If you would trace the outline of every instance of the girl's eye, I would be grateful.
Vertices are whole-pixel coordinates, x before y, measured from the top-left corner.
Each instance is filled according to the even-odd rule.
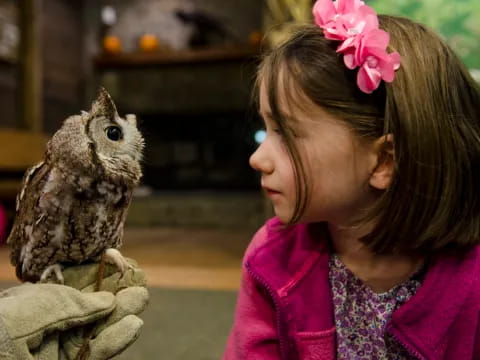
[[[117,141],[121,140],[123,136],[122,131],[118,126],[109,126],[106,130],[106,134],[108,138],[112,141]]]

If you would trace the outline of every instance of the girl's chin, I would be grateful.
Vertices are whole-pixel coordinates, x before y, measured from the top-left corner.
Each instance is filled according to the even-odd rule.
[[[274,209],[275,216],[283,223],[285,224],[289,222],[292,216],[292,214],[280,211],[279,211],[276,209]]]

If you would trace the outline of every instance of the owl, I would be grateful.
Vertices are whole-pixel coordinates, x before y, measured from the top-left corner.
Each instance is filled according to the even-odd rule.
[[[133,190],[142,177],[141,164],[144,140],[137,127],[135,115],[119,116],[114,103],[105,89],[101,88],[98,97],[94,102],[90,111],[69,117],[48,142],[44,160],[26,171],[21,190],[17,197],[16,214],[12,230],[7,241],[11,248],[10,260],[16,268],[16,275],[20,280],[34,282],[46,280],[54,275],[59,282],[63,282],[62,270],[64,266],[99,260],[104,252],[106,261],[115,264],[123,273],[129,266],[119,251],[122,241],[124,224]]]

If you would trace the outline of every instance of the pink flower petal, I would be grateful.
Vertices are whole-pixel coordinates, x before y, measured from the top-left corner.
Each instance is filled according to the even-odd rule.
[[[357,75],[357,83],[361,91],[362,91],[368,94],[372,93],[373,91],[377,89],[379,85],[381,80],[381,76],[380,72],[376,69],[372,69],[364,64],[360,69]]]
[[[357,63],[361,65],[365,62],[369,54],[368,50],[365,46],[364,37],[363,33],[357,37],[356,42],[356,49],[355,56]]]
[[[365,34],[363,41],[364,42],[364,46],[368,48],[379,48],[385,50],[387,47],[390,40],[390,37],[388,33],[380,29],[374,29]]]
[[[362,6],[358,9],[358,11],[357,16],[366,22],[365,28],[364,28],[363,32],[368,32],[379,27],[378,17],[375,11],[370,7],[366,5]]]
[[[364,5],[364,2],[360,0],[337,0],[337,9],[338,13],[344,13],[342,14],[354,12],[361,6]]]
[[[337,48],[337,52],[343,52],[350,48],[355,46],[355,37],[352,37],[348,38]]]
[[[338,29],[334,27],[330,28],[325,27],[324,29],[323,27],[325,39],[326,38],[330,40],[343,41],[348,37],[342,33],[337,30]]]
[[[323,29],[325,38],[342,42],[337,49],[337,53],[343,53],[345,66],[351,70],[360,66],[357,76],[357,82],[360,89],[366,93],[370,93],[377,89],[382,79],[387,82],[393,81],[396,71],[400,66],[401,57],[397,52],[388,55],[387,49],[390,39],[389,34],[379,28],[378,16],[372,8],[368,6],[361,0],[317,0],[313,9],[316,24]]]
[[[352,23],[353,27],[352,25],[348,30],[349,33],[351,34],[355,34],[355,36],[359,35],[364,32],[364,30],[367,24],[366,25],[366,21],[358,19],[354,19],[354,20]]]
[[[350,50],[344,53],[344,62],[347,68],[351,69],[355,69],[359,64],[355,62],[355,50],[353,49]]]
[[[313,8],[313,12],[316,24],[321,27],[333,20],[333,19],[336,14],[336,10],[332,0],[317,0]]]
[[[352,6],[349,4],[353,1],[349,0],[337,0],[335,3],[336,8],[338,13],[345,13],[350,11],[347,11],[347,7]]]
[[[323,27],[324,31],[328,33],[329,39],[335,40],[342,41],[350,37],[346,29],[346,27],[344,19],[340,16],[335,21],[331,21],[328,25]]]
[[[390,56],[384,48],[372,47],[367,47],[365,50],[365,51],[368,55],[366,56],[372,56],[376,57],[379,61],[388,62],[392,61],[391,60]]]
[[[401,61],[401,57],[399,53],[397,52],[395,52],[390,54],[391,61],[393,64],[394,70],[398,70],[400,67]]]
[[[387,61],[388,55],[385,50],[388,44],[389,39],[389,35],[382,30],[376,29],[364,34],[361,34],[356,37],[356,53],[355,51],[356,62],[362,65],[371,54],[378,58]],[[385,39],[387,41],[385,44]]]
[[[400,55],[397,53],[392,53],[387,56],[388,61],[383,61],[383,60],[379,62],[379,67],[382,74],[382,79],[387,82],[392,82],[394,79],[395,75],[395,71],[399,68],[400,64]]]
[[[379,66],[378,68],[382,75],[382,79],[386,82],[391,82],[394,80],[395,74],[394,68],[392,63],[385,63],[381,61],[380,63],[379,61]]]

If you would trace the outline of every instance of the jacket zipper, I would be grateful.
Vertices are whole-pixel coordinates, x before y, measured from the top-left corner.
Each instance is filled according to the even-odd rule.
[[[420,360],[425,360],[426,358],[422,356],[419,352],[414,349],[409,345],[405,343],[397,337],[393,331],[391,330],[393,330],[391,326],[387,325],[387,327],[386,332],[394,338],[399,344],[405,348],[410,355]]]
[[[287,345],[285,339],[283,335],[282,327],[281,323],[280,304],[278,296],[266,281],[259,275],[252,270],[248,261],[245,265],[248,271],[253,278],[265,288],[271,297],[274,304],[276,316],[276,326],[279,333],[279,342],[280,352],[283,358],[287,353]]]

